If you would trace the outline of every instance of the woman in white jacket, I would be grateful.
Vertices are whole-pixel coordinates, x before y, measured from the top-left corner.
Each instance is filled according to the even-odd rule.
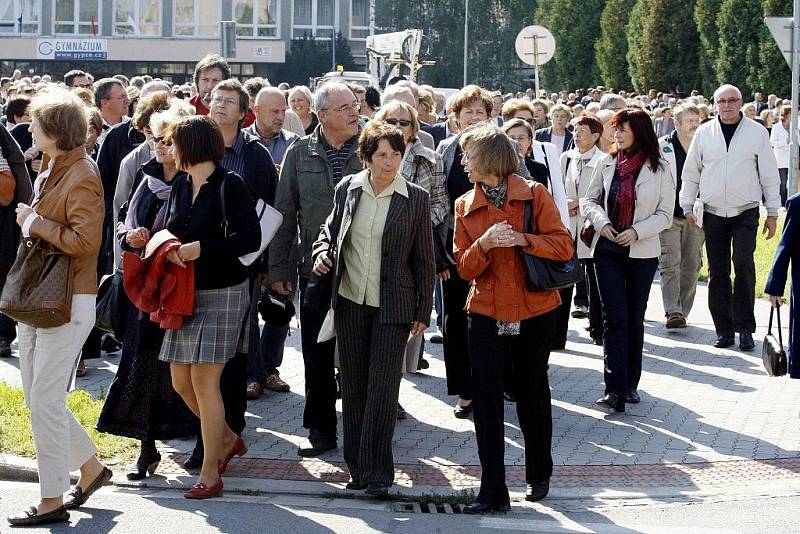
[[[791,118],[791,106],[785,105],[780,108],[779,116],[780,121],[773,124],[770,136],[770,142],[777,162],[780,179],[780,189],[781,205],[785,207],[787,199],[787,189],[788,171],[790,155],[789,144],[790,146],[790,137],[789,133]]]
[[[598,162],[585,196],[581,201],[581,210],[597,230],[591,246],[602,304],[604,330],[603,334],[605,393],[596,403],[609,411],[624,412],[626,403],[638,403],[640,399],[637,390],[641,374],[644,328],[643,323],[650,290],[661,252],[659,233],[671,226],[674,207],[675,187],[670,168],[660,157],[659,145],[648,114],[641,110],[625,109],[616,113],[611,122],[614,129],[615,147]]]

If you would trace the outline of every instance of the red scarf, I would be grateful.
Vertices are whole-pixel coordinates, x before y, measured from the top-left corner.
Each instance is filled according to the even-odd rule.
[[[636,197],[635,188],[636,179],[647,158],[643,151],[633,154],[627,154],[620,149],[616,159],[616,170],[620,178],[620,185],[609,214],[611,222],[615,230],[620,231],[630,228],[633,223]]]

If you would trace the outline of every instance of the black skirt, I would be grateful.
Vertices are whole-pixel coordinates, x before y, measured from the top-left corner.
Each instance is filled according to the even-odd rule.
[[[143,440],[166,440],[196,435],[199,431],[199,421],[173,389],[169,364],[158,359],[165,332],[149,319],[149,314],[143,314],[128,302],[126,316],[128,325],[123,342],[123,348],[119,368],[109,389],[97,426],[98,431]]]

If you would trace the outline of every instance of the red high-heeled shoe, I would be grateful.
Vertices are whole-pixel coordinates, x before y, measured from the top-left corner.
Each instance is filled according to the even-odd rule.
[[[184,493],[184,497],[188,499],[197,499],[199,500],[223,496],[223,482],[221,478],[210,487],[200,482],[195,483],[190,489]]]
[[[225,473],[228,464],[234,456],[242,456],[246,454],[248,449],[241,437],[237,437],[237,438],[233,445],[229,450],[223,460],[219,461],[218,466],[218,473],[221,475]]]

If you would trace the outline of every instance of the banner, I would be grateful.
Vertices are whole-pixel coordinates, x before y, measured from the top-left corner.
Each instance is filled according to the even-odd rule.
[[[49,38],[37,39],[37,59],[44,60],[85,60],[92,61],[107,60],[108,56],[107,39],[83,39],[79,38],[73,39]]]

